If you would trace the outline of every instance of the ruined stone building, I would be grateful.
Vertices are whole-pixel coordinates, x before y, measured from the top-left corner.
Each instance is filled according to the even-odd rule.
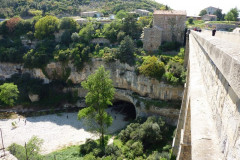
[[[186,17],[186,11],[165,10],[158,10],[153,13],[153,27],[151,28],[144,28],[144,33],[142,38],[143,42],[143,48],[148,51],[156,51],[163,41],[172,42],[172,41],[176,41],[182,43],[184,38],[184,34]]]

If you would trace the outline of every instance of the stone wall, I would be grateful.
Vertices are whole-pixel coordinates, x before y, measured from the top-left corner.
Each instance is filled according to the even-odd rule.
[[[144,28],[143,45],[143,49],[149,51],[157,51],[160,45],[161,45],[162,39],[162,29],[156,26],[152,27],[154,28]]]
[[[91,40],[91,43],[96,44],[110,44],[110,41],[108,39],[104,38],[93,38],[95,39]]]
[[[181,43],[183,43],[184,36],[185,24],[186,19],[186,15],[162,15],[154,14],[153,22],[153,26],[157,26],[163,29],[162,40],[163,41],[169,41],[169,42],[173,41],[177,41]]]
[[[239,159],[240,155],[240,136],[239,132],[240,124],[240,116],[239,112],[240,106],[240,78],[240,59],[239,54],[240,46],[232,45],[226,41],[218,41],[197,33],[193,32],[194,40],[196,41],[195,45],[199,62],[199,66],[201,66],[201,70],[205,86],[208,92],[208,101],[212,111],[212,115],[217,131],[218,144],[223,155],[223,159],[228,159],[235,160]]]
[[[208,22],[210,23],[206,24],[206,26],[212,28],[212,27],[216,27],[217,30],[225,30],[234,29],[240,26],[236,24],[224,24],[214,23]]]
[[[189,96],[185,97],[185,93],[178,124],[177,133],[175,137],[173,153],[178,156],[177,159],[185,159],[190,156],[194,159],[200,160],[205,159],[211,160],[220,159],[238,160],[240,156],[240,136],[239,132],[240,124],[240,116],[239,112],[240,108],[240,91],[239,87],[240,79],[240,59],[239,54],[240,46],[233,44],[227,39],[223,39],[206,34],[192,31],[190,37],[189,72],[189,84],[187,91]],[[191,151],[189,156],[189,151],[181,147],[185,145],[184,139],[188,139],[191,138]],[[189,126],[188,115],[191,115],[190,124]],[[189,106],[185,105],[189,102]],[[189,127],[191,131],[189,135]],[[189,110],[185,109],[189,107]]]

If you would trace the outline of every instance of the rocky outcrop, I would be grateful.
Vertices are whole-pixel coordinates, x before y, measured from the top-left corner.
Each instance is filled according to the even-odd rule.
[[[35,94],[30,94],[28,95],[30,100],[32,101],[30,102],[35,102],[39,101],[39,95]]]
[[[176,124],[179,112],[179,110],[173,107],[165,106],[156,106],[155,103],[151,104],[150,101],[157,101],[161,102],[170,101],[178,101],[182,99],[183,87],[181,86],[173,86],[168,84],[164,82],[159,82],[158,80],[141,75],[137,75],[135,71],[135,67],[130,66],[126,64],[121,63],[118,61],[107,63],[103,60],[98,58],[99,59],[94,59],[89,63],[85,64],[84,68],[79,72],[71,63],[67,64],[62,64],[58,62],[54,62],[50,63],[43,69],[27,69],[23,67],[24,66],[20,64],[0,63],[0,78],[7,78],[16,73],[30,73],[33,77],[43,79],[44,83],[48,83],[52,80],[57,79],[61,79],[65,81],[70,81],[74,84],[79,84],[83,81],[87,79],[87,77],[95,71],[99,66],[103,65],[105,69],[109,71],[115,87],[117,91],[115,95],[115,99],[131,102],[135,107],[137,116],[145,116],[157,114],[167,118],[168,116],[167,120],[172,124]],[[85,97],[87,92],[80,88],[67,88],[63,91],[77,91],[79,97]]]

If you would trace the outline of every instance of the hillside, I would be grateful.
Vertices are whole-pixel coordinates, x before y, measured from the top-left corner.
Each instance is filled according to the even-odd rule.
[[[94,10],[92,9],[101,11],[105,14],[115,13],[120,10],[132,11],[139,8],[144,9],[151,11],[155,9],[159,9],[162,5],[152,0],[6,0],[0,0],[1,5],[0,8],[0,18],[8,18],[12,17],[17,16],[25,17],[30,16],[42,14],[44,15],[49,14],[58,16],[67,15],[79,15],[81,11]]]

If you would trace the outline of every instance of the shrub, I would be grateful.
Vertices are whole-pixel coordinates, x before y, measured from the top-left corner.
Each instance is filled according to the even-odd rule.
[[[86,154],[90,153],[91,152],[98,147],[97,143],[93,140],[89,139],[87,139],[85,144],[81,145],[80,148],[80,153],[85,155]]]
[[[70,31],[67,30],[62,34],[61,39],[61,43],[65,45],[69,45],[71,42],[71,35]]]
[[[8,149],[10,152],[12,154],[17,158],[20,160],[26,160],[24,159],[34,160],[38,160],[42,159],[40,153],[39,155],[41,144],[42,146],[43,140],[40,139],[35,136],[33,136],[28,142],[26,145],[27,153],[28,153],[26,158],[26,151],[24,147],[20,145],[13,143],[10,147],[9,145]]]
[[[189,24],[193,24],[193,18],[189,18],[188,21]]]
[[[120,157],[121,155],[121,150],[116,146],[112,144],[110,145],[108,145],[105,150],[105,155],[108,156]]]
[[[72,32],[71,39],[73,42],[78,42],[80,39],[80,35],[79,37],[78,33],[74,32],[73,34]]]
[[[164,52],[169,51],[174,51],[175,49],[175,51],[179,49],[181,45],[180,43],[175,41],[176,42],[163,42],[161,46],[159,46],[159,50]]]
[[[133,151],[134,157],[135,157],[143,155],[143,146],[142,142],[136,141],[138,142],[134,142],[131,146],[131,148],[130,146],[132,153]]]
[[[144,58],[144,62],[142,64],[138,69],[139,69],[140,74],[144,74],[143,75],[158,79],[160,81],[162,77],[162,76],[165,72],[164,63],[159,61],[157,57],[154,56],[150,57],[152,56],[148,56]]]
[[[139,47],[143,47],[143,42],[141,40],[137,40],[136,44],[138,48]]]

